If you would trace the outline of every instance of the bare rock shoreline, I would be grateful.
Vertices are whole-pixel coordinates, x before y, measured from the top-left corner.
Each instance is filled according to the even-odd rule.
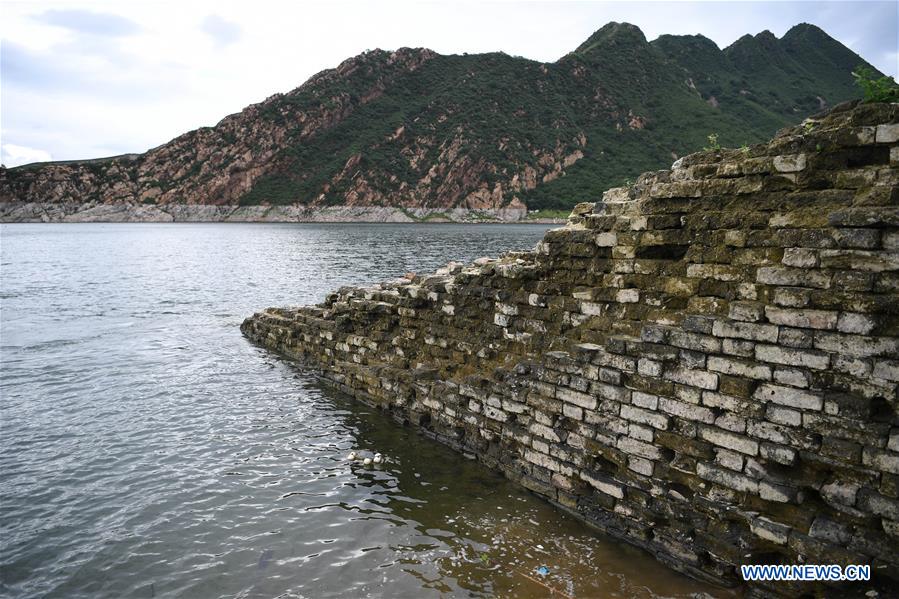
[[[527,211],[519,208],[510,208],[471,210],[462,208],[444,209],[407,209],[392,207],[349,207],[345,206],[309,208],[300,206],[256,206],[173,204],[163,206],[124,204],[86,204],[78,202],[9,202],[0,204],[0,223],[51,222],[323,222],[415,223],[420,222],[494,223],[551,223],[560,221],[549,219],[527,219]]]

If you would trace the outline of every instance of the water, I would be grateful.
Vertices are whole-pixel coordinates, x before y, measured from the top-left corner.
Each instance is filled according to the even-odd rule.
[[[578,597],[687,596],[710,589],[665,569],[643,553],[596,534],[493,473],[371,410],[319,385],[298,367],[244,341],[237,327],[246,316],[266,306],[315,303],[340,285],[375,282],[411,271],[426,272],[452,259],[467,260],[533,246],[545,230],[537,226],[369,225],[85,224],[81,225],[5,225],[0,228],[0,322],[2,414],[0,444],[0,595],[12,597],[385,597],[491,596],[544,597],[550,588]],[[382,451],[391,461],[378,470],[352,466],[343,459],[351,448]],[[550,574],[534,573],[545,564]]]

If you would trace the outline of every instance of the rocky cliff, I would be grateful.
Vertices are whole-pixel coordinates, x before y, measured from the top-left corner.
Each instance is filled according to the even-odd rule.
[[[612,534],[653,552],[659,559],[694,576],[739,585],[741,564],[860,564],[872,566],[873,580],[865,584],[756,583],[753,590],[762,594],[835,593],[860,597],[873,588],[894,592],[899,580],[899,126],[899,104],[848,105],[745,150],[712,151],[685,156],[666,171],[643,174],[633,186],[609,190],[598,203],[577,205],[566,227],[549,231],[534,251],[483,259],[366,288],[343,288],[315,307],[265,310],[247,319],[240,328],[249,339],[302,361],[340,388],[501,471],[505,475]]]
[[[768,32],[742,38],[723,51],[703,36],[663,36],[650,43],[633,25],[610,23],[556,63],[545,64],[503,54],[443,56],[426,49],[367,52],[319,74],[288,94],[277,94],[213,126],[192,131],[146,153],[95,160],[29,165],[0,171],[0,219],[9,220],[167,220],[217,218],[236,220],[316,220],[337,205],[366,213],[368,208],[387,209],[392,216],[409,209],[437,213],[452,209],[482,211],[487,218],[521,216],[526,208],[570,208],[575,202],[594,198],[597,192],[708,144],[707,136],[715,132],[721,145],[737,146],[764,140],[779,128],[855,95],[850,71],[865,61],[812,25],[797,25],[779,40]]]

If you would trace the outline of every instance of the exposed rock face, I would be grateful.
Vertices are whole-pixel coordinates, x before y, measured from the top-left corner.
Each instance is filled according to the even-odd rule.
[[[688,155],[669,170],[641,175],[634,187],[608,190],[601,202],[576,206],[567,227],[550,231],[535,250],[448,266],[434,273],[363,288],[343,288],[316,307],[265,310],[244,321],[241,329],[248,338],[306,363],[349,394],[379,406],[451,446],[474,455],[507,476],[617,536],[648,549],[665,562],[695,576],[736,585],[741,564],[871,564],[875,586],[894,590],[899,582],[899,182],[899,104],[842,106],[828,116],[783,132],[766,146]],[[757,583],[769,594],[807,593],[819,587],[811,583]],[[871,589],[849,584],[841,593]]]
[[[79,219],[166,218],[172,205],[304,207],[314,210],[336,206],[444,210],[450,209],[571,208],[569,202],[595,198],[596,192],[700,147],[710,132],[717,132],[723,146],[766,140],[774,131],[818,109],[820,99],[831,104],[855,96],[850,69],[865,61],[819,30],[797,26],[781,40],[746,38],[723,52],[705,38],[666,36],[650,43],[630,24],[610,24],[556,63],[544,64],[501,54],[442,56],[424,48],[367,52],[319,74],[288,94],[277,94],[211,126],[195,130],[142,154],[105,159],[29,165],[0,171],[0,204],[35,205],[42,216],[70,218],[77,210],[55,206],[82,205],[90,212]],[[6,207],[0,217],[9,221],[29,212]]]
[[[357,222],[383,223],[442,222],[476,223],[489,222],[519,222],[527,218],[526,208],[512,204],[502,208],[470,209],[466,208],[438,209],[411,209],[365,206],[308,207],[302,206],[232,206],[189,204],[171,204],[160,206],[122,204],[74,203],[33,203],[13,202],[0,205],[0,222],[298,222],[320,222],[324,223]]]

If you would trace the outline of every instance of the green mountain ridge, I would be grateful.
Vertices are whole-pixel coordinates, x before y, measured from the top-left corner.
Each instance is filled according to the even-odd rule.
[[[777,130],[832,105],[858,96],[850,71],[866,62],[820,29],[807,23],[794,26],[780,40],[768,31],[741,38],[723,50],[701,35],[682,36],[664,35],[650,42],[635,25],[610,22],[553,64],[500,54],[440,55],[426,49],[374,50],[344,61],[337,68],[323,71],[290,93],[276,95],[224,119],[214,127],[194,130],[143,154],[100,160],[37,164],[0,171],[0,201],[218,205],[391,206],[406,208],[499,208],[562,209],[597,198],[604,189],[618,185],[644,171],[667,167],[676,157],[701,149],[713,132],[721,145],[732,147],[764,141]]]

